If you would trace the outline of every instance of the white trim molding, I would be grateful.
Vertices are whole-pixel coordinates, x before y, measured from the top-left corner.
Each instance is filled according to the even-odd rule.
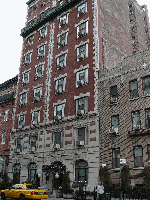
[[[81,65],[79,69],[75,69],[74,72],[75,73],[86,69],[89,68],[89,64],[88,64],[85,66]]]
[[[74,100],[85,97],[90,96],[90,92],[85,93],[87,94],[80,93],[79,96],[74,96]]]
[[[68,49],[65,51],[61,51],[60,54],[56,55],[55,58],[55,59],[64,54],[67,54],[68,53]]]
[[[85,44],[89,43],[89,39],[86,41],[81,41],[80,44],[76,45],[75,44],[75,49],[76,49],[81,46]]]
[[[58,105],[66,103],[66,99],[62,100],[64,101],[58,100],[57,103],[53,103],[53,107]]]
[[[83,23],[84,23],[89,20],[89,16],[87,19],[83,20],[83,19],[77,24],[75,24],[75,27],[77,27]]]
[[[67,77],[67,73],[63,74],[65,75],[60,74],[57,78],[54,78],[54,81],[56,81],[62,78],[63,78]]]

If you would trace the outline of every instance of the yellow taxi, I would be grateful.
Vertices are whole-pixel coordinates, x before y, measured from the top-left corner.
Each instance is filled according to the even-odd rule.
[[[47,191],[40,189],[34,189],[33,185],[31,184],[17,184],[13,185],[10,189],[2,190],[1,190],[0,194],[1,192],[1,200],[6,200],[6,198],[10,198],[23,200],[28,199],[47,199],[48,197]]]

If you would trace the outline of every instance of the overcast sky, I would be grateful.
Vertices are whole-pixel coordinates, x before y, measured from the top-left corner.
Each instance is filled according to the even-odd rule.
[[[0,76],[0,84],[16,76],[19,72],[20,61],[21,55],[22,46],[23,38],[20,36],[21,30],[25,25],[27,12],[27,7],[26,3],[28,0],[7,0],[1,1],[1,7],[0,18],[1,22],[0,41],[0,46],[1,44],[0,53],[0,69],[1,67]],[[140,5],[146,4],[148,7],[149,15],[150,17],[150,0],[137,0]],[[123,1],[125,0],[120,0]]]

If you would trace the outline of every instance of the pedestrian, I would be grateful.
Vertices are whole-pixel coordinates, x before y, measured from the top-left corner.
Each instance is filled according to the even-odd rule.
[[[99,182],[99,184],[96,191],[97,191],[97,192],[99,196],[99,200],[103,200],[104,191],[104,187],[102,183],[103,182]]]

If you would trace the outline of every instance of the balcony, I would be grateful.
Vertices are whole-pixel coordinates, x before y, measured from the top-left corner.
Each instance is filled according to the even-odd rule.
[[[40,18],[39,18],[36,20],[31,24],[25,27],[21,30],[21,35],[22,37],[26,37],[28,35],[32,32],[36,30],[41,26],[47,22],[52,20],[56,18],[59,14],[70,9],[72,7],[80,2],[82,0],[67,0],[61,5],[56,6],[51,9],[45,14],[44,15],[42,19]],[[29,5],[35,1],[36,0],[29,0],[27,3],[27,5]]]

